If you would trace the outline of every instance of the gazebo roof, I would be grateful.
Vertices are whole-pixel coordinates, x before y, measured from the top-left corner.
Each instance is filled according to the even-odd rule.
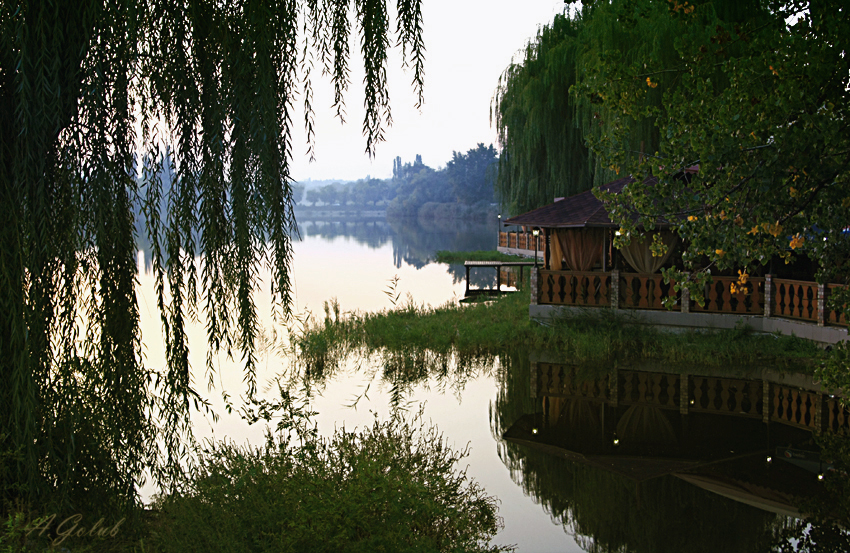
[[[560,199],[548,205],[504,220],[503,225],[509,225],[534,226],[544,228],[616,228],[620,226],[610,220],[604,204],[589,190],[567,198]],[[626,185],[635,181],[632,177],[628,176],[603,185],[602,189],[616,194],[621,192]],[[654,177],[648,177],[644,180],[644,184],[655,184],[658,180]],[[656,226],[667,227],[662,223]]]

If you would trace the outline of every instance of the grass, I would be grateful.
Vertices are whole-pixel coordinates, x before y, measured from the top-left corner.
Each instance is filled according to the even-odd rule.
[[[441,263],[452,264],[461,264],[467,261],[527,261],[530,259],[525,257],[505,254],[495,251],[486,250],[468,251],[464,252],[440,250],[436,252],[436,261]]]
[[[424,350],[440,355],[457,354],[462,357],[481,355],[499,355],[509,349],[524,348],[535,351],[549,352],[573,363],[600,364],[619,366],[648,363],[671,365],[713,367],[770,367],[780,369],[806,370],[824,355],[812,342],[794,337],[757,334],[747,327],[715,331],[670,333],[648,326],[634,324],[628,317],[603,308],[586,310],[551,322],[544,326],[528,319],[529,294],[520,292],[503,296],[493,301],[457,305],[449,304],[434,308],[410,303],[379,312],[343,314],[335,302],[329,302],[324,321],[309,320],[293,338],[298,355],[308,367],[335,365],[347,354],[354,351],[370,353],[400,353]]]

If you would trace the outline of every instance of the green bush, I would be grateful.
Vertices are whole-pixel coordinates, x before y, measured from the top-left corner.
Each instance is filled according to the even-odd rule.
[[[155,549],[164,552],[327,552],[460,552],[499,551],[505,548],[487,545],[500,526],[495,500],[455,466],[468,452],[451,450],[435,429],[423,426],[418,417],[411,422],[397,417],[359,432],[338,431],[328,440],[302,428],[294,439],[269,436],[265,447],[253,450],[223,442],[207,447],[184,491],[158,500],[159,521],[154,529]]]

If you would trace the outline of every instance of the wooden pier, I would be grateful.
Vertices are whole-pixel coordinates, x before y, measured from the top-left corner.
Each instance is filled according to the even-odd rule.
[[[516,262],[494,261],[467,261],[464,263],[466,275],[466,283],[465,298],[481,295],[487,295],[491,296],[501,294],[501,269],[504,267],[519,267],[519,278],[517,282],[521,283],[523,279],[523,273],[524,267],[531,267],[535,266],[535,262]],[[470,289],[470,268],[491,267],[496,269],[496,288],[486,288]]]

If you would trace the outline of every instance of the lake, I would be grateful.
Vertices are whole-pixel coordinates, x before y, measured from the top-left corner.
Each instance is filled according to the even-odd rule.
[[[311,406],[322,434],[331,435],[336,427],[355,428],[389,416],[393,404],[414,413],[420,409],[457,450],[469,446],[468,474],[499,500],[504,527],[495,540],[500,544],[515,544],[520,552],[577,551],[748,551],[760,549],[776,534],[796,528],[789,499],[807,491],[817,475],[779,460],[766,469],[763,454],[788,445],[801,452],[811,445],[811,433],[788,425],[764,425],[760,418],[764,390],[780,389],[765,376],[740,369],[732,375],[683,376],[671,368],[611,371],[604,366],[577,372],[566,360],[546,359],[517,345],[500,359],[419,361],[414,372],[399,376],[388,359],[350,359],[340,371],[307,380]],[[395,302],[437,305],[460,299],[464,295],[463,266],[451,267],[433,262],[436,250],[495,250],[497,225],[451,224],[424,226],[414,221],[369,220],[300,221],[301,240],[294,243],[293,278],[296,316],[323,315],[323,302],[335,297],[343,311],[389,309]],[[219,422],[197,412],[192,418],[197,438],[262,444],[264,428],[246,425],[238,416],[225,414],[222,389],[234,398],[246,392],[239,364],[220,358],[211,379],[215,388],[208,389],[204,328],[201,320],[190,331],[192,373],[196,388],[209,397]],[[152,279],[141,253],[139,295],[144,342],[152,345],[161,340]],[[261,348],[259,383],[268,390],[277,375],[299,370],[271,345]],[[269,344],[285,330],[270,318],[268,290],[260,290],[256,297]],[[151,345],[145,351],[150,365],[164,364],[161,346]],[[475,274],[475,285],[484,286],[495,280],[493,273]],[[689,414],[680,394],[689,387],[692,404]]]

